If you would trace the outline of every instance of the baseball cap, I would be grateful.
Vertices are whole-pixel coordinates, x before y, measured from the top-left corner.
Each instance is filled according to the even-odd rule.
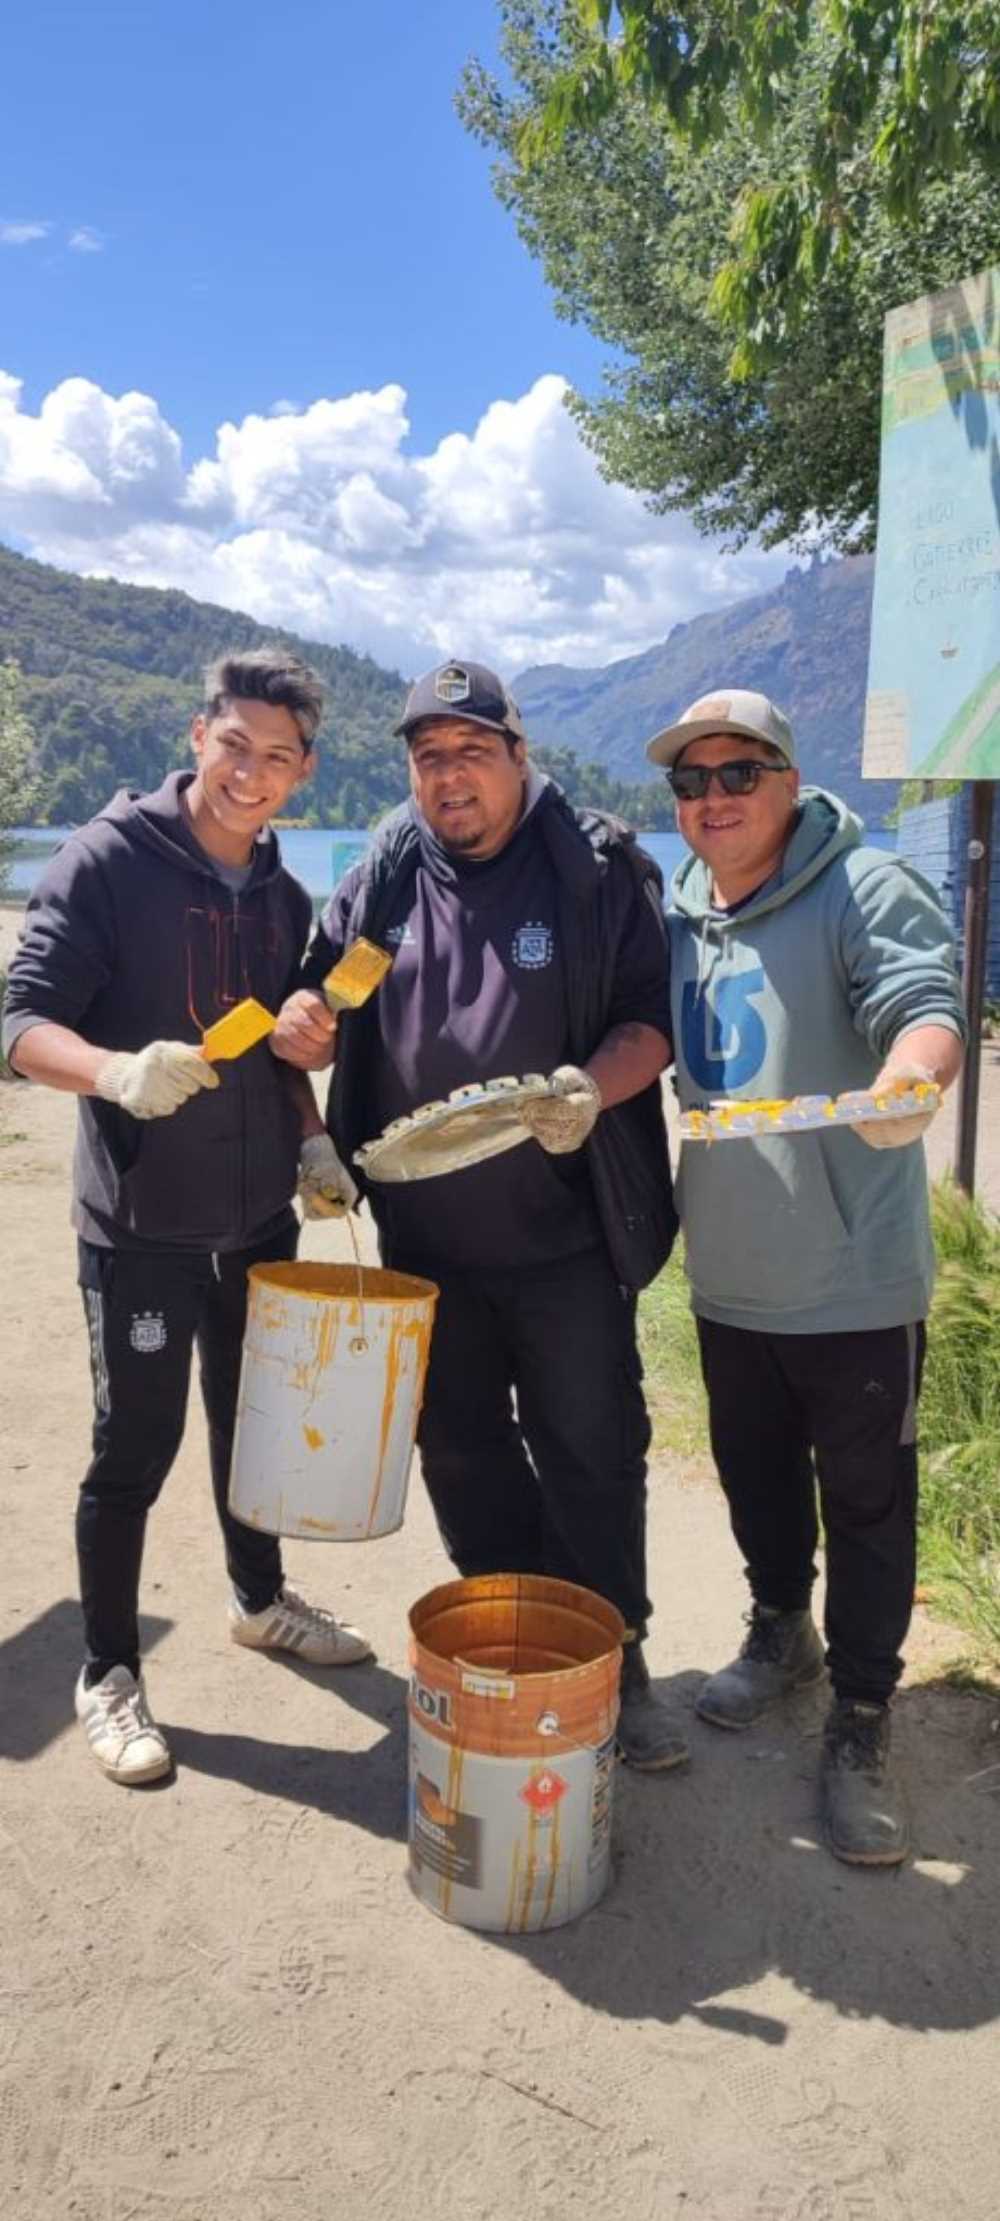
[[[493,671],[479,663],[453,659],[436,667],[416,680],[407,697],[402,718],[394,733],[408,737],[416,725],[426,719],[455,717],[509,733],[516,739],[526,742],[528,737],[516,702]]]
[[[700,697],[683,712],[678,722],[661,730],[647,744],[646,757],[652,762],[669,767],[692,741],[709,735],[731,733],[741,738],[763,742],[778,750],[790,767],[796,764],[796,751],[791,727],[783,714],[768,697],[755,691],[722,688]]]

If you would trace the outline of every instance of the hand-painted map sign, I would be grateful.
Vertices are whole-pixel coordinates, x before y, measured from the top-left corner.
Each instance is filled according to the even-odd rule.
[[[1000,778],[1000,267],[889,312],[885,327],[879,519],[863,759],[865,777]]]

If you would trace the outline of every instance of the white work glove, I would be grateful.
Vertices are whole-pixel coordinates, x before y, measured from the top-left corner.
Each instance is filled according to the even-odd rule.
[[[860,1123],[852,1129],[869,1146],[876,1149],[901,1147],[921,1139],[940,1107],[941,1096],[939,1091],[935,1096],[927,1098],[927,1108],[922,1114],[896,1119],[888,1118]],[[934,1075],[921,1065],[900,1063],[883,1070],[873,1083],[869,1092],[879,1095],[906,1092],[916,1083],[933,1082]]]
[[[350,1173],[340,1160],[330,1136],[325,1133],[307,1138],[301,1145],[299,1162],[298,1193],[306,1219],[323,1219],[343,1216],[357,1201],[359,1191]]]
[[[552,1075],[549,1083],[552,1093],[524,1104],[520,1112],[522,1120],[534,1137],[548,1153],[563,1154],[578,1150],[586,1141],[602,1108],[601,1096],[596,1082],[584,1071],[571,1065],[558,1068]]]
[[[138,1120],[147,1120],[172,1114],[201,1088],[213,1089],[219,1086],[219,1075],[195,1046],[175,1041],[155,1041],[139,1052],[114,1052],[100,1068],[95,1079],[95,1092],[106,1100],[114,1102]]]

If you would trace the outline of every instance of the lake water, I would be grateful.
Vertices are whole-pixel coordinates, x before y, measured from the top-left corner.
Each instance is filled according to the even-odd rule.
[[[289,869],[298,877],[314,900],[322,900],[350,866],[363,854],[371,836],[364,830],[284,830],[280,834],[283,857]],[[46,860],[66,836],[67,828],[16,828],[13,837],[18,845],[10,872],[10,892],[18,897],[29,894]],[[686,851],[679,835],[659,832],[641,835],[642,846],[658,861],[667,884]],[[882,832],[865,834],[870,845],[894,849],[896,836]]]

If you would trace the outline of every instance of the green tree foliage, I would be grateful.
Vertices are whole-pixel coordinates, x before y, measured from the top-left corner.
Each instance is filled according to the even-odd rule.
[[[638,97],[695,156],[727,136],[735,120],[753,135],[768,160],[764,175],[747,179],[733,206],[732,251],[717,272],[713,303],[736,342],[732,373],[743,377],[774,363],[808,317],[815,291],[832,265],[847,265],[873,214],[895,231],[916,229],[939,187],[964,172],[1000,184],[1000,13],[995,0],[707,0],[679,7],[666,0],[566,0],[560,14],[568,32],[541,109],[523,119],[518,151],[531,164],[541,163],[575,131],[589,131],[616,115],[622,93]],[[797,92],[803,61],[819,53],[824,63],[808,133],[790,164],[782,142],[785,109]]]
[[[314,778],[297,799],[298,822],[308,826],[366,827],[406,796],[406,754],[393,733],[405,695],[405,681],[366,656],[264,628],[247,617],[176,593],[77,578],[0,548],[0,634],[21,663],[24,710],[37,737],[37,818],[47,824],[80,823],[95,812],[123,785],[146,791],[160,783],[170,769],[190,760],[188,729],[200,702],[202,668],[227,648],[249,648],[278,640],[316,666],[329,689]],[[647,827],[671,822],[662,788],[618,781],[563,749],[553,768],[572,798],[610,809]]]
[[[189,728],[200,703],[203,667],[227,648],[250,648],[277,641],[305,656],[320,671],[328,690],[328,711],[320,738],[318,772],[302,799],[304,822],[342,824],[341,791],[350,778],[360,786],[364,822],[396,796],[387,738],[404,697],[404,679],[346,648],[305,641],[257,623],[243,614],[196,601],[182,593],[130,587],[108,580],[83,580],[0,549],[0,636],[13,647],[24,673],[24,703],[37,736],[44,819],[50,823],[79,822],[98,810],[122,784],[147,790],[189,757]]]
[[[31,728],[22,706],[23,681],[17,663],[9,659],[0,664],[0,896],[5,890],[13,847],[8,837],[10,828],[30,822],[36,799],[36,789],[32,771],[34,744]]]
[[[734,380],[712,295],[729,253],[732,211],[772,170],[791,176],[807,158],[827,85],[828,59],[821,39],[801,57],[764,149],[745,120],[732,116],[704,152],[692,154],[641,86],[616,85],[613,110],[573,127],[529,164],[521,151],[528,126],[546,117],[553,90],[579,48],[580,30],[568,0],[501,0],[506,85],[475,64],[467,71],[458,104],[468,127],[497,152],[494,183],[530,251],[541,261],[561,316],[586,323],[617,355],[598,398],[571,397],[571,406],[605,476],[642,491],[658,510],[684,510],[700,528],[737,546],[750,538],[853,552],[873,544],[878,478],[882,327],[887,306],[941,286],[1000,257],[1000,194],[974,164],[925,189],[915,223],[900,228],[856,172],[857,222],[843,253],[828,264],[802,308],[795,337],[776,349],[768,368]]]

